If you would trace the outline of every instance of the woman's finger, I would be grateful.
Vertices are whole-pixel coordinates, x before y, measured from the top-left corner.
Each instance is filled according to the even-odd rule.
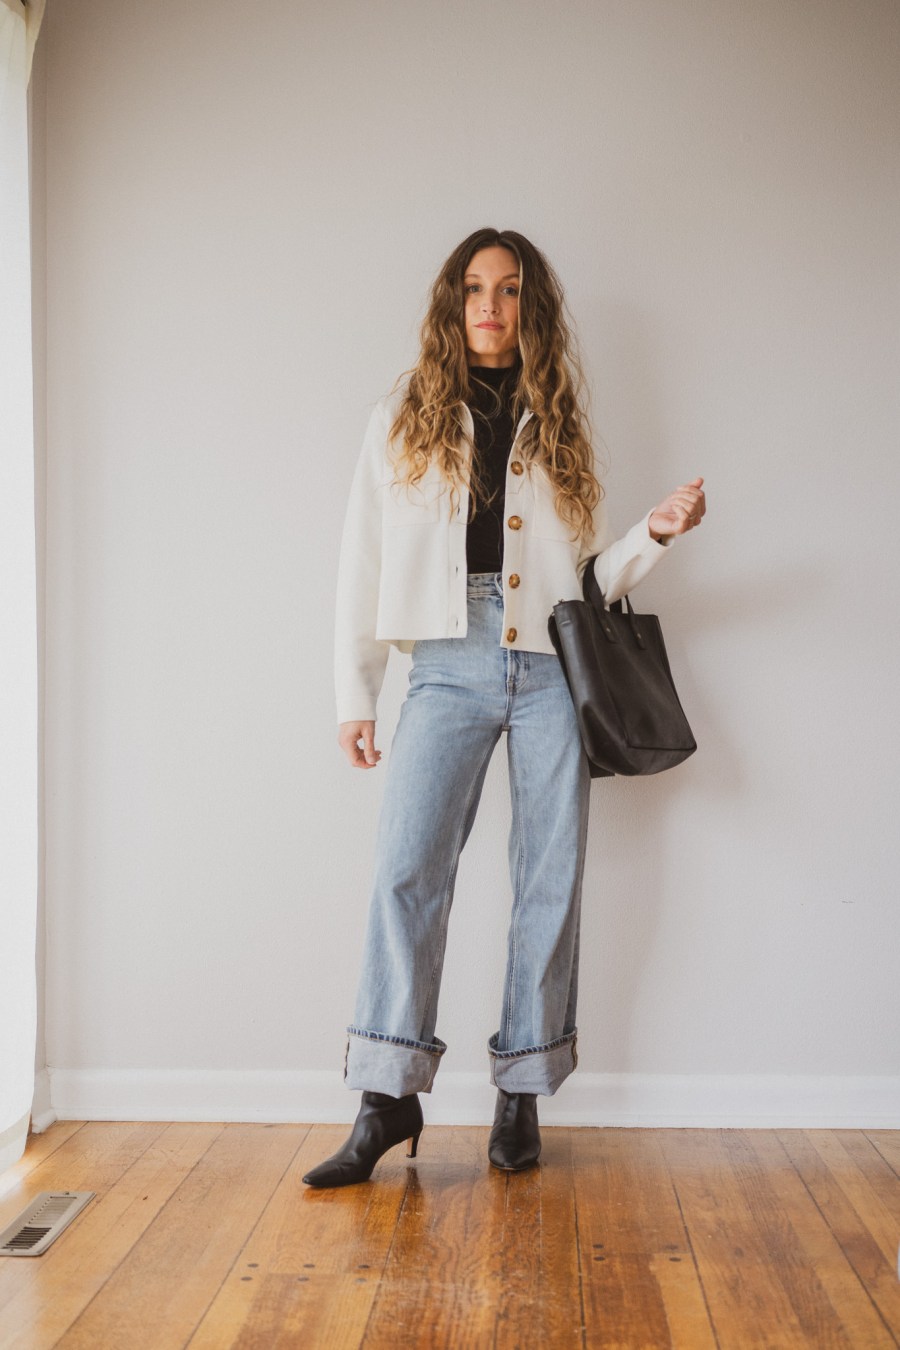
[[[685,502],[695,504],[704,501],[704,495],[702,491],[685,486],[677,489],[671,495],[672,497]]]
[[[679,497],[674,497],[669,499],[668,508],[675,513],[686,517],[695,513],[697,504],[690,500]]]
[[[374,743],[374,724],[369,723],[364,726],[363,731],[363,746],[362,757],[367,765],[374,766],[380,756],[380,751],[376,751]]]

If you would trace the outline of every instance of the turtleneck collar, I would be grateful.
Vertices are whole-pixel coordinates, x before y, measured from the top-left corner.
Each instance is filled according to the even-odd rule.
[[[469,366],[469,375],[493,387],[501,385],[507,378],[517,376],[521,363],[517,353],[516,359],[511,366],[496,367],[492,366],[483,366],[475,364]]]

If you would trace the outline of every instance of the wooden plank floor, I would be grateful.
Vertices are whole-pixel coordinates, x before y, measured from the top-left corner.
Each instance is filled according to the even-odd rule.
[[[900,1130],[544,1129],[541,1166],[520,1174],[501,1174],[486,1163],[487,1128],[425,1126],[415,1161],[399,1146],[381,1160],[369,1184],[318,1192],[301,1183],[303,1171],[336,1150],[349,1127],[305,1125],[60,1122],[30,1140],[22,1161],[0,1177],[0,1228],[43,1189],[94,1189],[96,1196],[42,1258],[0,1258],[0,1348],[112,1350],[334,1349],[614,1347],[618,1350],[836,1348],[871,1350],[900,1345]]]

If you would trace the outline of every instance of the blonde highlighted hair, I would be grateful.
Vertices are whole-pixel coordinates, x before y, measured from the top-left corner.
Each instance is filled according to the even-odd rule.
[[[501,246],[510,250],[519,261],[518,346],[517,374],[512,405],[514,426],[527,406],[533,411],[518,447],[523,461],[542,465],[555,489],[557,514],[573,531],[573,540],[590,537],[593,510],[604,493],[595,473],[589,416],[583,404],[586,385],[574,337],[565,319],[565,301],[561,283],[543,253],[520,233],[483,228],[472,233],[453,250],[434,279],[428,309],[420,329],[420,353],[416,366],[398,376],[394,389],[408,376],[408,383],[389,436],[400,448],[394,459],[396,480],[402,484],[417,484],[434,460],[450,488],[454,508],[463,484],[470,489],[471,515],[476,511],[482,481],[474,452],[467,477],[463,447],[466,428],[462,408],[468,397],[469,377],[465,323],[465,275],[473,255],[485,247]]]

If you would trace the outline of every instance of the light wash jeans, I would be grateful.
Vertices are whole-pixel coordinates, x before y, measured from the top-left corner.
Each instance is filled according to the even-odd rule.
[[[345,1086],[400,1096],[430,1090],[446,1044],[434,1035],[448,924],[460,854],[473,824],[489,760],[502,732],[506,732],[512,808],[509,855],[513,897],[500,1024],[487,1043],[492,1083],[506,1091],[552,1095],[576,1066],[576,1014],[581,894],[589,810],[590,776],[565,678],[557,655],[502,649],[502,574],[480,573],[467,578],[468,631],[464,638],[421,640],[413,648],[409,684],[389,756],[377,838],[375,872],[353,1025],[349,1025],[344,1070]]]

